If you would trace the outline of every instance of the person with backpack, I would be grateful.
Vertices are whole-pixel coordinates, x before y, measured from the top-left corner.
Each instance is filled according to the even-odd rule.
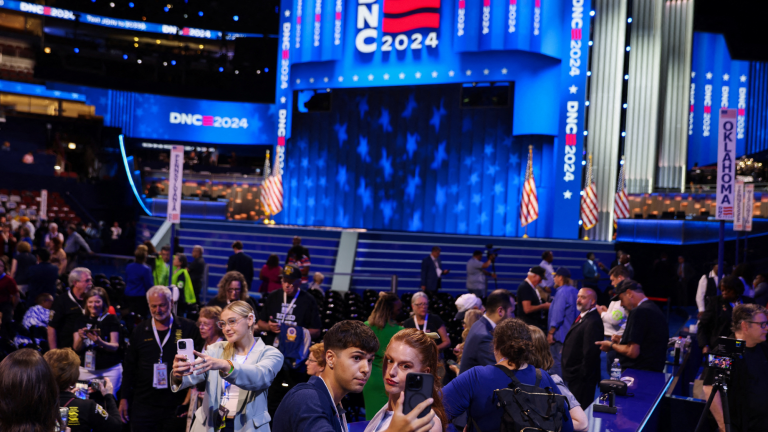
[[[548,373],[529,364],[534,347],[528,326],[520,319],[513,318],[501,321],[494,330],[493,347],[496,364],[475,367],[461,374],[447,385],[444,390],[444,404],[449,422],[467,412],[469,419],[467,427],[468,432],[513,431],[517,432],[527,428],[554,431],[570,432],[574,430],[567,401]],[[524,411],[531,412],[531,417],[525,416]],[[536,413],[552,413],[545,417]],[[515,388],[520,389],[517,393],[510,390]]]

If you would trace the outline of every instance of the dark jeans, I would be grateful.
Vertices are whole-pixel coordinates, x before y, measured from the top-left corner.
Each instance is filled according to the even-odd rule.
[[[176,407],[171,407],[146,405],[138,403],[134,403],[130,411],[130,418],[131,430],[134,432],[184,432],[186,428],[186,417],[180,418],[176,416]]]

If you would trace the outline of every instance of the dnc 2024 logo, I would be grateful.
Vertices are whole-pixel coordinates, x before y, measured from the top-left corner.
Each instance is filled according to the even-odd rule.
[[[383,35],[379,46],[379,22],[380,8],[378,0],[358,0],[356,22],[357,33],[355,40],[355,46],[358,51],[365,54],[377,51],[388,52],[393,50],[402,51],[407,49],[420,50],[425,47],[435,49],[438,44],[438,36],[437,31],[429,31],[429,29],[439,29],[440,23],[440,0],[383,0],[383,18],[381,28]],[[419,31],[426,28],[425,32]]]

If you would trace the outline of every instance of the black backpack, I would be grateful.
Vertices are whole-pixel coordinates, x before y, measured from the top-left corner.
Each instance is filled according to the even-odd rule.
[[[534,385],[522,384],[516,377],[514,372],[503,366],[495,365],[501,370],[512,380],[508,388],[498,389],[494,391],[497,402],[497,407],[503,408],[504,412],[499,431],[504,432],[538,431],[543,432],[558,432],[562,430],[563,422],[567,418],[564,403],[568,401],[565,396],[555,393],[551,387],[539,388],[542,377],[541,369],[536,368],[536,380]],[[476,423],[473,422],[474,429],[481,432]]]

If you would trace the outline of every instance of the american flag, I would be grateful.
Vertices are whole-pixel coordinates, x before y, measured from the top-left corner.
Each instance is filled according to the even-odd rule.
[[[598,199],[596,193],[596,186],[594,180],[592,161],[592,157],[590,154],[589,159],[588,168],[583,195],[581,201],[581,217],[584,229],[588,230],[595,226],[598,221]]]
[[[626,192],[626,184],[624,166],[624,159],[622,158],[619,175],[617,190],[614,203],[614,219],[630,218],[630,210],[627,193]]]
[[[261,199],[267,208],[268,212],[272,215],[279,213],[283,207],[283,188],[280,168],[276,166],[275,172],[270,176],[266,178],[262,185]]]
[[[523,187],[521,210],[520,218],[522,227],[524,227],[538,218],[538,204],[536,187],[533,170],[532,161],[532,146],[529,146],[529,153],[525,179]]]

